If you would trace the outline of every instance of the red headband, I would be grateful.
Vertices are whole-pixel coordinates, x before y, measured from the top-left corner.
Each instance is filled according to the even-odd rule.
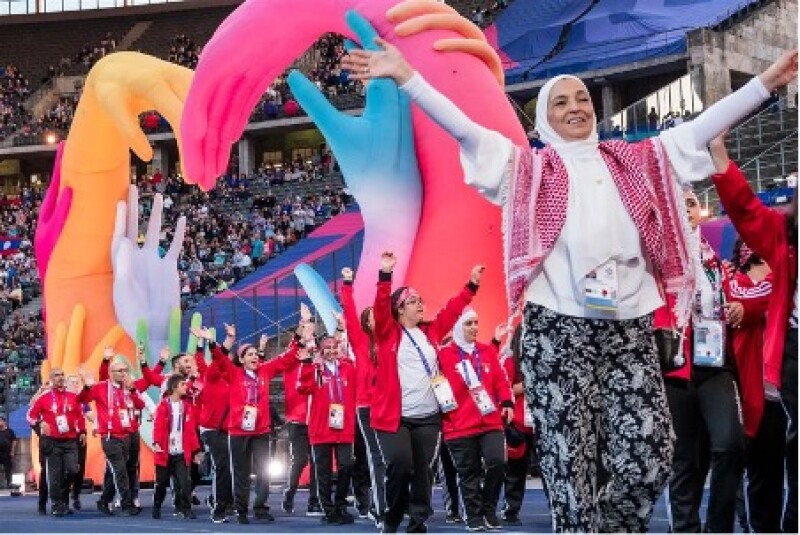
[[[412,287],[407,287],[402,290],[397,299],[396,308],[400,308],[410,297],[419,295]]]

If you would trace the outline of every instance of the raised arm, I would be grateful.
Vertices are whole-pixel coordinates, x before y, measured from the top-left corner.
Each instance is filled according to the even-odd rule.
[[[484,270],[483,266],[478,265],[473,268],[471,274],[469,281],[459,294],[449,300],[445,307],[438,312],[437,315],[427,330],[427,334],[430,340],[437,346],[447,334],[451,330],[462,313],[465,307],[469,304],[479,288],[481,278]]]
[[[363,347],[368,343],[367,336],[361,328],[360,323],[360,319],[356,307],[353,292],[353,284],[354,272],[349,268],[343,268],[342,273],[344,283],[341,290],[340,295],[341,304],[343,309],[344,319],[348,338],[353,348]],[[356,358],[359,359],[360,355],[356,354]]]
[[[467,184],[474,187],[489,201],[499,205],[502,201],[503,182],[511,175],[506,172],[514,152],[514,143],[496,131],[490,130],[473,121],[449,99],[424,80],[420,73],[414,71],[397,48],[380,37],[375,42],[383,49],[379,51],[363,50],[351,50],[343,60],[342,66],[351,71],[350,78],[364,80],[387,77],[394,79],[400,88],[438,125],[459,142],[462,166]]]
[[[373,309],[375,318],[375,335],[378,340],[386,340],[389,336],[396,323],[391,312],[392,273],[396,262],[396,258],[393,252],[387,251],[382,254],[381,261],[381,266],[374,305]]]

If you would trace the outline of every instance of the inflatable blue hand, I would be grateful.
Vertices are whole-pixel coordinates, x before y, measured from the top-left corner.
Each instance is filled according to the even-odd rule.
[[[369,275],[370,281],[356,281],[356,298],[361,306],[372,300],[374,277],[379,269],[380,254],[385,250],[393,250],[399,260],[394,273],[394,280],[400,284],[404,279],[419,224],[422,202],[422,188],[415,150],[409,98],[399,90],[394,80],[378,79],[370,81],[367,87],[365,111],[361,117],[351,116],[335,109],[314,84],[298,71],[292,71],[288,78],[289,85],[296,99],[314,121],[328,142],[340,166],[349,192],[359,204],[365,228],[364,244],[358,271]],[[347,15],[347,23],[366,49],[375,49],[374,40],[377,34],[368,21],[351,10]]]

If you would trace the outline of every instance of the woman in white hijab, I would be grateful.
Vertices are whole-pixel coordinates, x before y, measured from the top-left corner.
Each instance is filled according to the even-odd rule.
[[[737,92],[715,104],[694,120],[635,145],[621,141],[597,142],[595,112],[586,86],[574,76],[559,76],[545,83],[538,98],[536,127],[547,146],[539,151],[517,146],[500,134],[476,124],[415,72],[395,47],[378,37],[379,51],[353,50],[342,63],[354,79],[393,78],[417,105],[459,142],[466,182],[503,210],[507,293],[511,310],[524,309],[521,365],[525,379],[526,396],[540,435],[538,446],[555,531],[646,531],[654,503],[669,476],[673,451],[673,435],[652,330],[653,311],[663,305],[663,292],[675,295],[678,325],[685,323],[690,314],[695,274],[680,182],[705,179],[715,171],[706,148],[709,141],[760,106],[774,90],[796,78],[796,52],[788,53]]]
[[[498,348],[505,331],[505,325],[498,326],[491,344],[478,342],[478,315],[472,308],[466,308],[454,326],[452,333],[453,341],[438,351],[439,370],[451,386],[457,407],[442,415],[443,438],[458,474],[458,484],[468,531],[482,531],[486,529],[497,529],[502,526],[496,514],[497,506],[504,479],[506,451],[504,425],[512,421],[514,401],[511,385],[499,360]]]

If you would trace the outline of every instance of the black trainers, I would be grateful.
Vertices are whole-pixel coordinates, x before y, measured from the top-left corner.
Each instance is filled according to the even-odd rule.
[[[201,501],[199,499],[196,494],[193,494],[191,500],[192,505],[197,506],[201,505]]]
[[[59,504],[59,505],[54,506],[50,509],[52,509],[52,515],[56,517],[62,517],[67,515],[67,507],[63,505]]]
[[[77,511],[81,511],[82,507],[82,506],[81,502],[79,498],[77,498],[73,500],[73,509]]]
[[[158,507],[154,506],[152,510],[151,515],[153,519],[160,519],[161,517],[161,511],[160,507]]]
[[[505,514],[504,517],[503,521],[505,525],[519,525],[521,524],[521,520],[519,519],[518,515],[514,514]]]
[[[290,496],[288,492],[284,492],[283,498],[282,502],[281,507],[284,512],[288,514],[292,514],[294,509],[294,500],[292,496]]]
[[[240,514],[242,513],[238,514],[237,515],[237,522],[240,524],[250,524],[250,520],[248,518],[246,514]]]
[[[108,503],[103,501],[98,501],[97,504],[97,509],[103,514],[107,516],[113,516],[113,513],[110,508]]]
[[[446,517],[446,523],[449,524],[458,523],[462,523],[463,519],[458,515],[450,513],[448,513]]]
[[[124,509],[124,511],[127,515],[131,516],[135,516],[139,515],[142,511],[142,509],[138,507],[132,505]]]
[[[214,512],[211,514],[211,518],[212,522],[217,524],[222,523],[227,523],[228,521],[227,515],[223,512],[223,513]]]
[[[322,507],[318,504],[309,504],[307,511],[307,516],[313,516],[311,517],[319,516],[323,516],[324,514]]]
[[[483,532],[487,530],[486,526],[482,518],[477,520],[469,521],[467,523],[466,530],[470,532]]]
[[[264,509],[254,510],[254,518],[257,520],[265,520],[271,522],[275,520],[273,516],[269,511]]]
[[[486,528],[492,530],[502,529],[502,524],[495,514],[491,513],[492,514],[485,515],[484,519]]]
[[[339,516],[337,512],[331,512],[333,513],[323,515],[320,519],[321,523],[332,525],[337,525],[341,524]]]
[[[195,513],[191,510],[186,510],[188,511],[184,511],[178,512],[176,516],[179,518],[186,519],[196,519],[196,517]]]

